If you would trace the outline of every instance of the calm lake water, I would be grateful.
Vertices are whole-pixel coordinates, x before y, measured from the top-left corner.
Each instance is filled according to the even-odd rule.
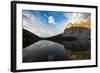
[[[70,60],[81,60],[90,59],[91,57],[91,51],[90,53],[91,49],[90,50],[91,46],[90,40],[86,40],[88,39],[84,40],[70,41],[62,41],[62,43],[60,43],[52,41],[46,40],[42,40],[38,41],[27,47],[23,49],[23,60],[24,64],[26,62],[40,62],[55,61],[62,61],[67,60],[65,61]]]

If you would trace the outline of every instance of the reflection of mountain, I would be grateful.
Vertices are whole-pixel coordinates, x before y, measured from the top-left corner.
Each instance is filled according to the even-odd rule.
[[[64,44],[59,44],[59,43],[47,40],[41,40],[37,42],[36,42],[29,46],[23,49],[23,60],[24,64],[26,62],[38,62],[53,61],[62,61],[67,60],[65,61],[70,60],[79,60],[90,59],[90,44],[88,43],[91,43],[87,41],[89,40],[77,41],[63,41]],[[86,44],[89,45],[89,46],[86,46]]]
[[[44,61],[54,61],[65,60],[66,58],[66,60],[70,59],[66,56],[65,55],[64,51],[65,52],[64,46],[60,44],[50,41],[45,40],[41,40],[29,46],[24,49],[23,50],[23,62],[37,62],[41,61],[39,62]]]
[[[71,41],[67,42],[69,41],[63,41],[63,44],[66,49],[66,50],[79,51],[87,50],[91,48],[91,45],[90,40],[86,39],[79,39],[81,40]]]

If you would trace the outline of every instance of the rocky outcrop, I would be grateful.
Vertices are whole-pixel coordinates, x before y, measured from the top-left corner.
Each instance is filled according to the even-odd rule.
[[[76,37],[78,39],[90,39],[91,31],[91,29],[87,28],[74,27],[70,28],[66,28],[64,32],[63,37],[67,37],[65,38],[70,37]]]

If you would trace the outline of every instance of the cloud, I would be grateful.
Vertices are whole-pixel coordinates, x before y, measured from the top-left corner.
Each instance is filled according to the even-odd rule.
[[[72,17],[70,18],[72,19],[71,22],[72,22],[75,23],[73,22],[78,23],[83,19],[82,14],[83,13],[73,13]]]
[[[30,21],[34,21],[35,20],[35,16],[33,15],[31,11],[23,11],[23,14],[24,18],[30,19]]]
[[[89,13],[72,13],[69,18],[69,22],[76,23],[78,23],[83,20],[91,20],[91,14]]]
[[[70,12],[65,12],[64,15],[66,18],[70,18],[72,15],[72,13]]]
[[[48,19],[48,23],[51,24],[55,24],[55,20],[53,16],[49,16]]]

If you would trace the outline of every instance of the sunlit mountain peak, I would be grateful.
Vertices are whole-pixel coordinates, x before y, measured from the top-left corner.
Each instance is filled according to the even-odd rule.
[[[68,22],[70,23],[65,24],[65,28],[78,27],[87,28],[91,28],[91,21],[87,20],[83,20],[78,23]]]

